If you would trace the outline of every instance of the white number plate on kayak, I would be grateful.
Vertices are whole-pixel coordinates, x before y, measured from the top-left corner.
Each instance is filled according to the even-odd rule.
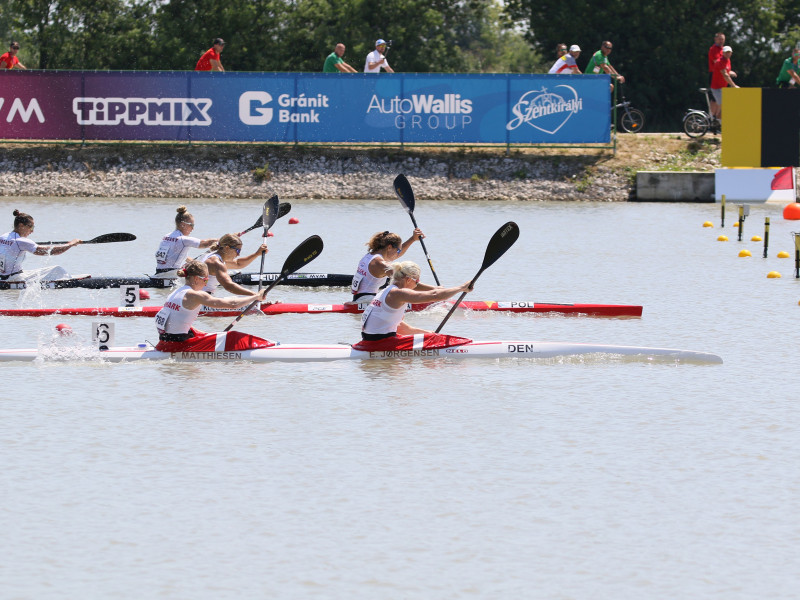
[[[332,310],[332,305],[314,305],[308,304],[308,312],[327,312]]]

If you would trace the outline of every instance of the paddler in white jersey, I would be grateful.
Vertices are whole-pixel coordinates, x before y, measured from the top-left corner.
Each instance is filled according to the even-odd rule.
[[[177,269],[183,266],[190,248],[208,248],[217,242],[217,238],[200,239],[189,235],[195,228],[195,219],[188,211],[186,206],[178,206],[175,221],[175,230],[169,234],[163,237],[156,253],[156,274]]]
[[[224,234],[211,248],[213,253],[202,259],[208,267],[209,275],[209,281],[203,289],[210,294],[214,293],[219,285],[229,292],[238,295],[250,295],[252,292],[246,288],[232,281],[227,268],[241,269],[249,265],[264,252],[268,252],[267,244],[262,244],[250,255],[240,256],[243,244],[239,236],[232,234]]]
[[[380,287],[387,281],[391,271],[390,263],[402,257],[413,243],[424,237],[420,229],[416,228],[413,233],[412,237],[404,242],[398,234],[387,231],[377,233],[372,236],[366,245],[369,251],[359,262],[351,286],[352,299],[345,304],[366,303],[371,301],[378,292]]]
[[[197,261],[189,261],[186,266],[178,271],[178,275],[185,278],[185,284],[170,294],[161,310],[157,313],[155,319],[160,341],[155,349],[170,352],[195,349],[206,352],[205,348],[194,348],[204,341],[210,341],[209,348],[214,351],[216,336],[224,334],[207,334],[193,329],[193,324],[202,308],[234,309],[243,307],[256,300],[263,300],[266,290],[245,296],[231,296],[223,298],[215,297],[202,290],[209,279],[207,264]],[[241,349],[270,346],[275,344],[240,332],[231,331],[224,335],[228,338],[226,346],[236,345],[237,340]],[[265,343],[253,343],[254,339]]]
[[[407,304],[427,303],[445,300],[458,293],[472,291],[469,281],[461,286],[447,288],[426,286],[426,290],[420,290],[420,267],[411,261],[391,264],[392,277],[390,285],[375,297],[362,315],[362,339],[366,341],[375,341],[399,335],[408,335],[432,333],[409,325],[403,320]]]
[[[33,233],[35,224],[32,216],[14,209],[14,229],[0,237],[0,280],[13,281],[23,281],[35,279],[50,280],[70,277],[62,267],[53,266],[32,270],[22,270],[22,263],[27,252],[40,256],[49,255],[58,255],[83,242],[79,239],[75,239],[65,244],[53,246],[39,245],[28,237]]]

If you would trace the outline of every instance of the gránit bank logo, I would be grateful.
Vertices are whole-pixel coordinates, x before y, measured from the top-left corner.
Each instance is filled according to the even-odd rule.
[[[568,85],[556,85],[550,93],[544,87],[540,90],[532,90],[522,95],[512,109],[514,118],[506,124],[507,130],[513,130],[525,123],[545,133],[554,134],[563,127],[570,118],[582,110],[582,101],[574,88]]]

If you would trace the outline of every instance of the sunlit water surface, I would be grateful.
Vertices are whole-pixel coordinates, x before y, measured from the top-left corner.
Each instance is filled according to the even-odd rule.
[[[472,299],[642,304],[642,319],[456,313],[445,331],[478,339],[522,339],[677,347],[719,353],[724,365],[651,364],[610,359],[343,362],[295,364],[199,364],[3,363],[1,509],[5,552],[0,564],[0,588],[5,598],[633,598],[796,598],[800,587],[800,531],[797,344],[800,289],[792,259],[777,259],[778,250],[795,253],[790,231],[799,227],[781,219],[781,207],[754,206],[738,243],[730,210],[723,244],[716,205],[585,203],[464,203],[418,202],[415,212],[442,283],[457,285],[476,275],[490,236],[508,219],[520,224],[519,243],[480,277]],[[37,217],[36,239],[91,238],[106,232],[129,231],[139,236],[135,242],[79,247],[51,260],[75,274],[133,275],[152,272],[159,238],[170,231],[176,207],[185,201],[3,198],[0,207],[9,230],[14,207]],[[371,233],[387,229],[410,234],[411,221],[398,202],[316,201],[287,198],[300,224],[276,223],[266,264],[274,272],[297,243],[316,232],[326,247],[308,271],[352,272]],[[360,319],[351,315],[287,315],[243,318],[238,328],[286,343],[356,341]],[[262,212],[260,200],[186,201],[197,220],[196,236],[210,237],[251,226]],[[0,318],[3,348],[47,345],[58,322],[88,338],[92,317]],[[2,307],[118,306],[118,290],[0,291]],[[145,319],[117,319],[116,344],[156,341],[153,322]],[[344,290],[274,289],[274,300],[331,303],[346,299]],[[761,258],[763,243],[748,241],[772,217],[769,258]],[[434,328],[445,313],[441,311],[407,317],[420,326]],[[432,279],[418,244],[407,254]],[[222,329],[230,319],[203,320],[206,330]],[[246,253],[261,240],[256,230],[244,237]],[[45,258],[28,257],[29,269],[48,264]],[[167,291],[151,290],[152,303],[162,303]],[[741,248],[751,249],[753,258],[738,258]]]

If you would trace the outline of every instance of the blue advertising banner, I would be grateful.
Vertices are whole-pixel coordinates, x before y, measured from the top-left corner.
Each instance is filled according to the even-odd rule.
[[[49,139],[289,142],[487,143],[535,144],[606,143],[610,142],[611,106],[608,75],[549,75],[343,74],[269,73],[14,71],[6,73],[0,97],[0,120],[3,139]]]

